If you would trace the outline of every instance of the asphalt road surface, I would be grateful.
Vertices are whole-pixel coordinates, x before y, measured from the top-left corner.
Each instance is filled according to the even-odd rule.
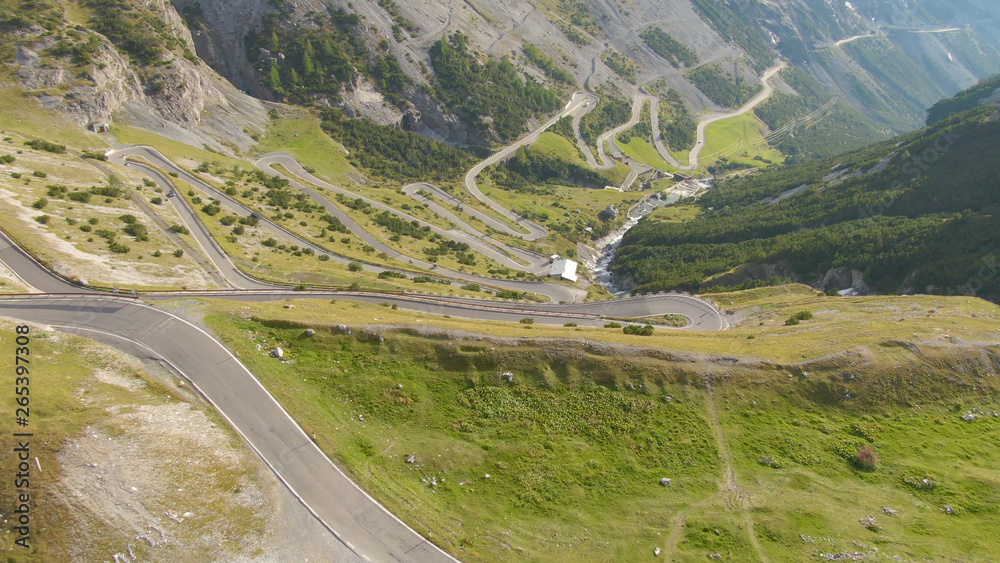
[[[682,294],[661,294],[583,303],[541,303],[492,301],[467,298],[405,294],[400,295],[343,291],[296,291],[278,287],[248,289],[144,293],[141,298],[158,301],[189,297],[219,298],[242,301],[265,301],[311,299],[353,299],[377,304],[386,303],[407,310],[481,320],[491,320],[515,322],[530,316],[539,324],[561,325],[572,321],[581,326],[603,326],[607,321],[605,317],[626,318],[652,317],[675,313],[691,320],[690,325],[682,330],[715,331],[726,329],[726,321],[720,312],[712,305],[700,299]],[[83,296],[107,296],[107,292],[79,286],[55,275],[17,247],[5,236],[0,233],[0,259],[28,285],[45,294]]]
[[[211,336],[183,319],[133,300],[111,297],[63,297],[5,298],[0,301],[0,314],[100,340],[138,356],[167,363],[191,382],[226,418],[292,492],[351,552],[368,561],[451,562],[452,558],[396,518],[343,474],[239,360]]]

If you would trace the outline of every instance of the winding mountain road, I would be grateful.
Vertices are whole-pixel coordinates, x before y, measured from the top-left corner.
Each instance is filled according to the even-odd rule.
[[[576,92],[567,104],[563,111],[529,134],[495,153],[475,166],[467,173],[464,183],[465,187],[474,197],[528,232],[519,236],[529,240],[537,240],[547,235],[547,231],[542,227],[515,214],[483,194],[478,187],[476,179],[483,170],[511,156],[519,149],[536,141],[541,134],[565,116],[572,115],[584,107],[587,101],[591,99],[588,93]]]
[[[639,92],[633,97],[632,112],[630,118],[627,122],[601,134],[597,140],[597,150],[600,163],[596,159],[580,133],[580,124],[584,116],[590,109],[576,114],[573,121],[573,127],[578,147],[590,167],[599,170],[607,170],[614,167],[614,162],[606,156],[606,147],[608,143],[614,144],[617,135],[626,131],[638,124],[641,116],[643,104],[650,102],[650,113],[651,129],[654,145],[660,157],[670,165],[680,170],[694,170],[698,168],[700,154],[706,145],[706,130],[712,123],[746,114],[771,97],[775,90],[770,80],[788,65],[781,60],[778,64],[768,69],[761,75],[762,91],[735,112],[707,114],[698,123],[696,143],[689,153],[689,163],[683,166],[669,151],[662,140],[658,118],[659,112],[659,97]]]
[[[223,344],[196,326],[172,314],[132,298],[111,295],[99,290],[75,285],[52,273],[0,232],[0,261],[39,294],[0,296],[0,315],[100,340],[134,355],[168,364],[210,401],[308,510],[362,561],[449,562],[455,560],[395,517],[339,470],[254,376]],[[155,302],[183,297],[212,297],[246,302],[337,297],[375,303],[390,303],[409,310],[483,320],[515,321],[529,315],[541,324],[577,323],[582,326],[600,326],[604,321],[601,315],[624,317],[658,316],[669,313],[682,315],[691,320],[689,330],[722,330],[726,323],[717,308],[697,298],[679,294],[655,295],[593,303],[545,304],[493,302],[471,299],[353,292],[299,291],[269,288],[147,294],[143,296]]]
[[[711,114],[702,117],[698,124],[696,145],[690,151],[688,164],[681,168],[685,170],[693,170],[698,168],[700,154],[706,145],[706,130],[708,126],[716,122],[746,114],[771,97],[774,92],[774,88],[770,81],[779,72],[787,67],[787,63],[781,60],[778,64],[766,70],[761,77],[763,88],[756,96],[735,112]]]
[[[364,241],[391,256],[454,279],[547,295],[552,303],[507,302],[453,297],[318,290],[298,291],[254,279],[235,265],[181,194],[168,198],[208,259],[231,288],[207,291],[143,293],[146,302],[75,284],[53,273],[0,232],[0,261],[35,291],[26,295],[0,295],[0,315],[44,325],[103,341],[132,354],[168,364],[214,405],[304,506],[361,561],[451,562],[453,558],[387,511],[342,473],[243,364],[220,341],[188,321],[149,304],[186,297],[216,298],[248,302],[336,298],[395,305],[406,310],[472,319],[514,322],[530,316],[537,324],[602,326],[608,317],[633,318],[681,315],[691,322],[683,330],[708,331],[725,330],[727,323],[721,312],[709,302],[683,294],[661,294],[593,302],[579,302],[581,290],[553,283],[497,280],[447,270],[406,257],[383,244],[313,188],[356,196],[309,174],[291,155],[268,154],[255,164],[267,173],[284,175],[291,184],[335,216]],[[481,193],[475,183],[478,173],[534,140],[560,118],[588,109],[595,99],[591,94],[577,93],[562,112],[525,137],[475,166],[466,177],[465,186],[475,197],[524,231],[513,230],[495,217],[473,209],[464,211],[489,227],[533,241],[545,236],[545,229],[515,215]],[[468,241],[471,247],[502,262],[542,271],[542,256],[496,242],[420,191],[454,207],[455,198],[431,184],[413,184],[404,190],[412,197],[421,198],[456,225],[456,229],[431,228],[452,240]],[[151,147],[130,147],[110,152],[110,161],[144,172],[168,194],[178,188],[164,171],[214,198],[228,211],[247,217],[254,211],[178,166]],[[274,236],[315,249],[342,263],[349,260],[261,216],[259,225]],[[410,220],[419,220],[371,199],[371,205]],[[641,102],[633,110],[633,126],[641,112]],[[602,142],[627,126],[602,135]],[[369,270],[382,271],[386,269],[368,264]]]
[[[291,177],[286,176],[293,187],[302,191],[338,219],[359,238],[390,257],[419,269],[427,270],[427,274],[455,280],[462,283],[474,283],[490,287],[498,287],[545,296],[555,303],[572,303],[587,295],[584,290],[554,283],[534,281],[506,280],[485,277],[452,270],[403,254],[381,241],[339,208],[320,194]],[[171,172],[208,195],[219,200],[221,205],[228,211],[241,216],[249,216],[253,211],[175,164],[152,147],[134,146],[112,152],[109,158],[114,163],[135,167],[142,166],[136,159],[141,159],[156,165],[156,170],[145,165],[144,171],[157,172],[161,170]],[[284,286],[256,281],[250,285],[244,272],[233,273],[234,266],[228,257],[220,258],[217,245],[202,243],[209,256],[233,287],[248,289],[288,289]],[[290,243],[309,247],[319,254],[324,254],[341,263],[353,261],[288,230],[264,217],[259,217],[260,225],[271,234]],[[273,154],[259,162],[266,172],[277,174],[272,165],[279,164],[308,175],[295,160],[285,155]],[[190,231],[197,236],[204,228],[200,221],[184,203],[186,209],[178,208]],[[441,230],[446,237],[465,242],[478,249],[487,245],[465,233]],[[173,183],[160,173],[150,175],[166,192],[173,188]],[[393,269],[374,265],[366,265],[365,269],[376,273]],[[544,268],[535,254],[535,271],[544,274]],[[505,262],[518,265],[516,269],[525,269],[524,265],[514,262],[507,255],[502,257]],[[493,257],[501,257],[495,248],[489,247]],[[391,209],[376,201],[368,200],[374,205]],[[414,276],[413,272],[400,271],[409,277]]]

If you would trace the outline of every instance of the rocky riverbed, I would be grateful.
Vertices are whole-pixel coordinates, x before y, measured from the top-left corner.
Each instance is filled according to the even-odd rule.
[[[682,197],[678,194],[667,192],[657,192],[636,204],[629,210],[624,224],[585,248],[579,254],[582,264],[586,266],[595,280],[616,295],[627,295],[632,288],[631,280],[616,280],[614,275],[610,268],[616,252],[625,234],[643,218],[659,208],[676,202]]]

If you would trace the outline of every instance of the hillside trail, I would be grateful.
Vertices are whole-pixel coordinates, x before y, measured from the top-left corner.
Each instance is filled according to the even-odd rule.
[[[770,563],[755,533],[755,525],[750,512],[750,495],[739,486],[719,418],[714,393],[714,376],[710,374],[707,379],[706,400],[706,415],[713,432],[720,458],[723,464],[723,471],[717,492],[688,507],[677,515],[669,536],[665,552],[668,560],[673,560],[688,514],[713,502],[720,501],[725,510],[739,510],[743,516],[743,528],[748,535],[748,539],[760,562]]]

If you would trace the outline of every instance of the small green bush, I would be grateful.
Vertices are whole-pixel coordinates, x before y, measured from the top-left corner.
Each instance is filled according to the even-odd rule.
[[[361,263],[357,262],[350,262],[348,266],[349,271],[354,272],[359,272],[363,270],[363,266]]]
[[[25,145],[38,150],[59,154],[62,154],[66,152],[66,147],[63,145],[39,139],[33,139],[25,142]]]

